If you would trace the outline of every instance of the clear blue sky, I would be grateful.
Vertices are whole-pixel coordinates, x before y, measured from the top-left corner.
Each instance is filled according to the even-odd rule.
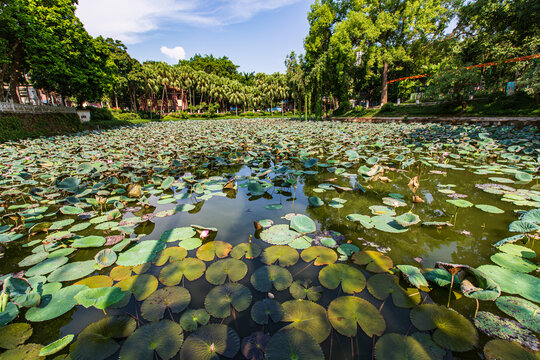
[[[150,60],[165,61],[172,64],[177,62],[175,58],[189,58],[197,53],[219,56],[227,56],[236,64],[240,66],[239,71],[272,73],[284,71],[284,59],[290,51],[303,52],[303,41],[308,32],[307,13],[313,0],[109,0],[79,0],[78,15],[91,35],[96,36],[101,35],[121,40],[126,44],[131,55],[141,61]]]

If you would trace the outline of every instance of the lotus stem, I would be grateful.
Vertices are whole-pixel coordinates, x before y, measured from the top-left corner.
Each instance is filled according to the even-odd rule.
[[[354,350],[353,339],[351,336],[350,340],[351,348],[351,360],[354,359]]]
[[[294,275],[295,277],[304,271],[312,265],[312,263],[309,263],[309,264],[299,271]]]
[[[330,347],[329,360],[332,360],[333,344],[333,329],[331,329],[331,333],[330,336],[331,338],[330,343]]]
[[[372,351],[372,360],[374,360],[375,347],[376,341],[375,342],[376,338],[376,337],[377,336],[373,335]]]
[[[379,312],[380,314],[385,304],[386,300],[386,298],[381,305],[379,309]]]
[[[449,292],[448,302],[447,303],[447,307],[450,307],[450,304],[452,291],[454,279],[454,275],[452,273],[451,275],[451,284]]]
[[[476,301],[477,305],[475,313],[474,318],[476,318],[478,313],[480,304],[479,305],[479,301],[477,298]]]

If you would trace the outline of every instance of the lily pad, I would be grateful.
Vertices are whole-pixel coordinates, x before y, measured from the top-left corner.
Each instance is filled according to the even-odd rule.
[[[187,280],[192,281],[199,279],[206,271],[206,264],[202,261],[198,259],[194,258],[186,258],[186,259],[169,264],[162,269],[159,275],[159,279],[161,283],[167,286],[174,286],[179,284],[183,280],[184,276]]]
[[[77,239],[70,245],[74,248],[84,248],[101,247],[106,243],[106,239],[104,237],[98,236],[89,236],[78,239]]]
[[[169,242],[173,242],[183,240],[189,239],[195,237],[197,233],[196,232],[192,227],[182,227],[178,228],[174,228],[166,231],[162,233],[161,237],[161,241]]]
[[[230,282],[235,282],[239,281],[245,277],[247,273],[248,269],[247,265],[240,260],[234,259],[223,259],[216,262],[209,266],[206,272],[206,278],[208,282],[214,285],[219,285],[224,284],[228,277]]]
[[[262,332],[255,332],[249,336],[242,339],[241,347],[241,351],[245,358],[249,360],[264,360],[264,353],[267,345],[270,339],[270,335]]]
[[[468,201],[461,199],[454,199],[450,200],[447,200],[445,201],[459,208],[468,208],[473,206],[474,204]]]
[[[435,360],[418,340],[411,336],[393,333],[388,333],[381,337],[377,342],[375,346],[375,356],[377,359],[392,360],[404,360],[408,359],[423,360]]]
[[[534,351],[538,351],[540,348],[540,343],[534,334],[519,323],[509,319],[502,318],[494,314],[484,311],[480,311],[474,321],[476,327],[481,331],[491,336],[517,343]]]
[[[330,334],[331,327],[327,317],[326,311],[322,306],[310,301],[304,300],[291,300],[282,304],[284,312],[283,322],[292,322],[282,329],[295,329],[304,331],[311,335],[319,343],[323,342]]]
[[[185,342],[180,353],[180,360],[213,360],[217,359],[221,356],[228,358],[234,358],[239,351],[240,343],[240,339],[238,335],[234,330],[227,326],[222,324],[210,324],[200,328],[188,337]]]
[[[496,339],[488,342],[484,347],[484,354],[487,360],[537,360],[540,358],[537,353],[533,353],[524,348],[517,343]]]
[[[501,214],[505,211],[494,206],[481,204],[476,204],[475,207],[487,213],[496,214]]]
[[[295,299],[307,299],[311,301],[317,302],[321,298],[322,294],[322,288],[319,286],[310,286],[310,281],[306,281],[296,280],[291,285],[289,289],[291,296]]]
[[[252,295],[249,289],[243,285],[235,283],[229,283],[227,284],[221,285],[211,290],[207,295],[205,299],[205,307],[209,314],[217,318],[225,318],[229,316],[231,312],[231,305],[236,311],[240,312],[245,310],[251,305]]]
[[[117,264],[124,266],[134,266],[144,264],[153,260],[159,252],[160,252],[166,247],[166,243],[164,242],[153,240],[148,240],[140,242],[133,247],[122,253],[118,257]]]
[[[314,207],[320,207],[324,205],[325,204],[324,201],[320,198],[316,196],[313,196],[308,199],[310,205]]]
[[[381,253],[374,251],[360,251],[353,255],[352,258],[353,262],[359,265],[367,265],[366,270],[377,273],[382,273],[387,272],[393,267],[393,263],[392,259],[385,255]]]
[[[169,261],[172,263],[178,261],[183,260],[188,254],[186,249],[182,247],[168,247],[156,255],[152,262],[155,266],[161,266],[165,265]]]
[[[266,359],[269,360],[295,359],[296,360],[324,360],[324,354],[321,348],[317,342],[309,333],[295,329],[286,329],[278,332],[272,337],[266,347]]]
[[[304,234],[308,234],[316,231],[316,225],[314,221],[308,217],[304,215],[295,215],[291,220],[291,225],[290,223],[291,228],[299,233]]]
[[[104,288],[111,287],[113,284],[113,280],[111,277],[103,275],[99,275],[91,277],[85,278],[81,280],[74,284],[75,285],[84,285],[88,287],[89,288]]]
[[[75,297],[79,304],[87,308],[92,306],[98,309],[105,309],[117,303],[123,299],[125,295],[120,288],[116,287],[108,287],[106,288],[92,288],[85,290],[79,292]]]
[[[14,323],[6,326],[0,327],[0,348],[7,349],[14,349],[20,345],[21,345],[32,336],[33,330],[30,324],[24,323]]]
[[[223,258],[227,257],[232,248],[232,245],[226,242],[218,241],[213,241],[207,243],[203,245],[197,250],[196,254],[197,258],[198,258],[204,261],[212,261],[216,258],[214,257]]]
[[[43,345],[33,344],[25,344],[27,345],[22,345],[16,348],[12,349],[0,354],[0,360],[18,360],[22,359],[27,360],[37,360],[42,358],[39,355]]]
[[[158,281],[153,275],[147,274],[143,274],[141,275],[135,275],[128,278],[114,285],[119,288],[123,291],[128,291],[132,293],[139,302],[146,299],[157,290],[158,286]]]
[[[359,325],[369,338],[375,335],[380,336],[385,332],[386,324],[384,318],[379,312],[377,308],[364,299],[352,296],[344,296],[335,299],[329,304],[328,311],[328,318],[333,327],[341,334],[348,337],[352,337],[356,336],[357,330],[357,325]]]
[[[388,296],[392,295],[392,300],[394,305],[401,308],[411,308],[419,304],[421,299],[421,295],[418,289],[413,288],[407,289],[402,288],[399,284],[399,280],[397,277],[387,274],[377,274],[369,277],[367,284],[368,291],[376,298],[380,300],[385,300]]]
[[[167,360],[175,356],[179,351],[183,343],[184,339],[183,331],[181,327],[178,323],[168,320],[162,320],[162,321],[151,323],[138,328],[124,343],[120,352],[119,359],[124,360],[153,359],[156,353],[162,360]]]
[[[337,288],[341,284],[342,288],[345,293],[351,294],[360,293],[365,287],[366,283],[366,279],[361,271],[349,265],[341,264],[332,264],[323,268],[319,273],[319,282],[325,287],[332,290]]]
[[[180,319],[180,324],[184,330],[192,332],[196,330],[199,326],[203,326],[209,323],[210,318],[210,314],[204,309],[192,309],[184,312]]]
[[[39,356],[48,356],[53,355],[61,351],[66,347],[72,342],[74,338],[74,337],[75,336],[72,334],[65,336],[62,338],[57,340],[42,348],[39,354]]]
[[[97,264],[103,268],[111,266],[115,263],[118,258],[117,254],[114,251],[110,249],[104,249],[99,252],[96,255],[94,259]]]
[[[536,302],[540,302],[540,279],[530,275],[514,271],[497,266],[491,265],[483,265],[477,268],[485,274],[489,274],[489,276],[493,281],[499,285],[502,291],[512,294],[518,294],[529,300]]]
[[[406,213],[402,215],[395,218],[395,221],[400,225],[404,227],[409,227],[413,225],[415,225],[421,222],[421,220],[419,216],[415,214],[411,213]]]
[[[335,250],[326,247],[320,246],[313,246],[309,248],[302,251],[301,255],[302,259],[306,262],[310,262],[314,261],[314,266],[319,266],[331,264],[335,263],[337,260],[337,254]]]
[[[537,256],[536,255],[535,251],[529,248],[519,245],[512,244],[508,243],[498,247],[498,251],[499,250],[505,253],[517,256],[528,259],[533,259]]]
[[[69,259],[66,257],[58,257],[56,258],[48,259],[43,261],[36,265],[35,265],[26,271],[26,277],[30,277],[49,274],[63,265],[68,263]]]
[[[272,290],[273,285],[277,291],[281,291],[287,289],[291,284],[293,279],[291,273],[286,269],[276,265],[272,265],[268,266],[261,267],[255,271],[252,275],[250,280],[253,287],[257,290],[261,292],[268,292]]]
[[[299,233],[290,229],[288,225],[281,224],[279,225],[275,225],[269,228],[262,231],[260,235],[261,239],[266,242],[273,245],[286,245],[292,242],[297,238],[303,235]]]
[[[254,243],[242,243],[235,246],[230,253],[231,257],[240,260],[244,257],[247,259],[252,259],[256,258],[261,254],[262,250],[260,246]]]
[[[486,301],[493,301],[500,296],[501,292],[499,285],[492,280],[484,273],[476,269],[470,268],[464,268],[467,275],[461,282],[460,286],[463,294],[468,297]]]
[[[525,273],[529,273],[537,269],[537,266],[531,262],[521,257],[509,254],[502,252],[495,254],[490,257],[491,261],[504,268],[512,270]]]
[[[51,295],[44,296],[39,307],[31,308],[27,311],[25,316],[28,321],[35,322],[42,322],[56,318],[66,313],[79,303],[74,297],[81,291],[88,289],[85,285],[73,285],[61,289]]]
[[[423,275],[418,268],[413,266],[407,265],[397,265],[397,267],[401,272],[407,281],[414,286],[418,288],[423,287],[428,287],[429,285],[427,281]]]
[[[540,307],[533,303],[517,297],[504,296],[498,298],[495,303],[499,309],[508,315],[512,316],[524,326],[538,334],[540,331]]]
[[[89,275],[95,271],[95,260],[88,260],[79,262],[69,263],[57,269],[50,274],[46,279],[50,282],[61,282],[72,281],[80,279]]]
[[[271,299],[264,299],[257,302],[252,306],[251,313],[252,320],[261,325],[265,325],[269,323],[270,319],[275,323],[280,322],[283,318],[284,311],[282,305],[276,301]]]
[[[268,265],[272,265],[277,261],[280,266],[285,267],[291,266],[297,263],[299,256],[298,251],[287,245],[275,245],[265,249],[262,254],[261,259],[262,262]]]

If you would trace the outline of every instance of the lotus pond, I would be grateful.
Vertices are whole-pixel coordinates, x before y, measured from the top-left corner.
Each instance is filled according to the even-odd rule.
[[[539,131],[533,128],[458,126],[426,124],[353,124],[264,120],[226,121],[158,122],[136,127],[0,144],[0,284],[0,359],[213,359],[422,359],[539,359],[540,291],[537,254],[540,241]]]

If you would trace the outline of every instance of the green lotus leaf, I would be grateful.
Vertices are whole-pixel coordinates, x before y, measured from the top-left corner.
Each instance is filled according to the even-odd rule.
[[[32,336],[33,330],[30,324],[24,323],[14,323],[6,326],[0,327],[0,348],[7,349],[14,349],[20,345],[21,345]]]
[[[371,223],[373,224],[374,228],[380,231],[391,233],[402,233],[408,231],[408,228],[403,226],[398,223],[394,217],[386,215],[378,215],[380,216],[375,216],[371,218]]]
[[[395,216],[396,214],[395,210],[393,208],[386,206],[375,205],[369,207],[373,215],[379,216],[384,215],[389,216],[387,217]]]
[[[125,295],[120,288],[116,287],[107,287],[105,288],[92,288],[85,290],[79,292],[75,297],[79,304],[87,308],[92,307],[92,306],[98,309],[106,309],[112,305],[117,303],[123,299]]]
[[[509,237],[508,237],[499,241],[493,245],[494,247],[499,248],[507,244],[511,245],[512,244],[516,242],[521,240],[525,240],[526,242],[525,234],[520,234]]]
[[[269,204],[271,205],[267,205],[264,207],[268,210],[280,210],[284,207],[283,206],[282,204]]]
[[[287,289],[291,284],[293,279],[291,273],[286,269],[276,265],[272,265],[270,266],[264,266],[257,269],[252,275],[250,280],[253,287],[257,290],[261,292],[268,292],[272,290],[272,284],[278,292]]]
[[[384,332],[386,328],[386,324],[383,317],[379,312],[377,308],[364,299],[352,296],[343,296],[333,300],[329,305],[328,310],[328,318],[333,327],[341,334],[348,337],[356,337],[357,329],[358,324],[366,334],[370,337],[374,335],[381,336]]]
[[[116,267],[112,269],[110,273],[110,277],[115,281],[119,281],[124,280],[128,278],[132,275],[132,271],[131,267],[120,266],[116,266]]]
[[[204,309],[192,309],[184,312],[180,319],[180,324],[185,331],[194,332],[199,326],[199,325],[203,326],[209,323],[210,318],[210,314]]]
[[[421,299],[421,295],[418,289],[412,288],[404,289],[399,284],[399,280],[397,277],[387,274],[377,274],[370,277],[367,282],[367,288],[371,295],[380,300],[385,300],[388,296],[392,295],[392,300],[394,305],[401,308],[411,308],[419,304]]]
[[[162,251],[166,247],[166,243],[161,241],[151,240],[147,240],[139,243],[134,246],[128,250],[122,253],[118,257],[117,264],[124,266],[134,266],[150,262],[155,258],[158,253]]]
[[[245,277],[247,273],[248,269],[247,265],[243,262],[239,260],[230,258],[232,259],[223,259],[216,262],[209,266],[206,272],[206,278],[208,282],[214,285],[219,285],[224,284],[228,277],[230,282],[235,282],[239,281]]]
[[[188,254],[186,249],[182,247],[168,247],[156,255],[152,262],[155,266],[163,266],[168,262],[173,263],[177,261],[183,260]]]
[[[356,214],[350,214],[346,216],[347,220],[355,222],[360,222],[363,227],[367,229],[371,229],[374,228],[374,224],[371,221],[371,217],[366,215]]]
[[[66,313],[78,304],[78,301],[74,297],[81,291],[88,289],[88,287],[81,285],[73,285],[61,289],[50,295],[43,297],[39,307],[31,308],[27,311],[25,316],[28,321],[35,322],[41,322],[54,319]]]
[[[486,301],[493,301],[500,296],[501,292],[499,285],[489,278],[486,274],[479,270],[472,268],[464,268],[467,275],[461,282],[460,287],[464,296]]]
[[[35,265],[47,259],[49,255],[49,253],[44,251],[45,252],[41,252],[34,254],[29,255],[18,263],[18,266],[22,267],[26,267]]]
[[[485,274],[489,274],[489,276],[494,282],[498,284],[503,292],[514,294],[518,294],[529,300],[536,302],[540,302],[540,279],[530,275],[514,271],[497,266],[491,265],[483,265],[477,268]]]
[[[9,276],[4,280],[3,287],[4,292],[11,297],[14,297],[20,295],[24,295],[30,291],[30,284],[26,280]]]
[[[301,255],[302,259],[306,262],[310,262],[314,261],[314,265],[319,266],[331,264],[335,263],[337,260],[337,254],[335,250],[326,247],[320,246],[313,246],[302,251]]]
[[[117,254],[112,250],[110,249],[104,249],[99,252],[96,255],[94,259],[96,263],[100,266],[104,268],[111,266],[115,263],[118,258]]]
[[[236,311],[240,312],[245,310],[250,306],[252,298],[250,290],[243,285],[235,283],[229,283],[213,288],[207,295],[205,299],[205,307],[209,314],[217,318],[225,318],[229,316],[231,312],[231,305]]]
[[[511,316],[521,323],[522,325],[535,332],[540,334],[540,307],[533,303],[517,297],[504,296],[498,298],[495,302],[498,308],[506,314]]]
[[[160,189],[165,190],[169,189],[171,185],[172,185],[175,180],[173,177],[168,177],[161,183],[160,188]]]
[[[381,253],[374,251],[360,251],[353,255],[352,259],[355,264],[362,265],[367,265],[366,270],[377,273],[382,273],[387,272],[393,267],[393,263],[392,259],[385,255]]]
[[[519,245],[511,244],[507,243],[503,245],[498,247],[498,251],[499,250],[505,253],[521,257],[523,258],[532,259],[536,257],[536,255],[535,251],[529,248]]]
[[[518,256],[502,252],[495,254],[490,257],[491,261],[504,268],[516,271],[525,273],[529,273],[536,270],[537,266],[531,262]]]
[[[310,286],[310,281],[306,281],[296,280],[291,285],[289,289],[291,296],[295,299],[307,299],[311,301],[317,302],[321,298],[322,294],[322,288],[318,286]]]
[[[314,221],[308,217],[304,215],[296,215],[292,217],[290,227],[294,230],[302,234],[308,234],[316,231],[316,225]]]
[[[521,220],[525,222],[529,222],[537,224],[540,224],[540,209],[533,209],[524,214],[521,218]]]
[[[53,355],[61,351],[65,348],[72,342],[74,338],[74,334],[70,334],[58,340],[57,340],[42,348],[39,354],[39,356],[48,356]]]
[[[342,288],[345,293],[352,294],[359,293],[364,289],[366,282],[365,277],[361,271],[351,266],[343,264],[332,264],[323,268],[319,273],[319,282],[325,287],[332,290],[337,288],[341,284]]]
[[[76,342],[71,345],[70,350],[71,359],[76,360],[105,360],[117,352],[120,346],[115,339],[121,339],[130,336],[136,330],[136,320],[128,316],[109,316],[91,324],[84,329],[79,335]]]
[[[443,349],[434,342],[430,334],[423,333],[419,332],[415,332],[411,337],[418,341],[422,346],[426,352],[430,355],[433,360],[443,360],[446,355],[447,351]]]
[[[280,360],[285,359],[308,360],[324,360],[324,354],[321,348],[317,342],[309,333],[295,329],[280,330],[271,338],[266,347],[265,355],[267,360]]]
[[[244,257],[247,259],[252,259],[256,258],[261,254],[262,250],[260,246],[254,243],[242,243],[235,246],[232,250],[230,254],[234,258],[240,260]]]
[[[199,248],[202,244],[202,240],[198,238],[189,238],[191,239],[181,240],[177,246],[185,248],[187,250],[193,250]]]
[[[381,337],[377,342],[375,346],[375,356],[377,359],[392,360],[404,360],[408,359],[423,360],[435,360],[431,355],[418,340],[411,336],[393,333],[388,333]]]
[[[401,272],[407,281],[414,286],[418,288],[423,287],[428,287],[429,285],[427,281],[423,275],[418,268],[413,266],[407,265],[397,265],[397,267]]]
[[[260,235],[261,239],[266,242],[273,245],[286,245],[292,242],[303,235],[299,233],[290,229],[288,225],[280,224],[282,225],[275,225],[269,228],[262,231]]]
[[[240,347],[240,339],[238,335],[234,330],[227,326],[222,324],[211,324],[202,327],[197,330],[188,337],[185,342],[180,353],[180,360],[217,360],[222,356],[228,358],[234,358],[238,352]]]
[[[204,261],[212,261],[216,258],[214,257],[223,258],[227,257],[232,248],[232,245],[226,242],[218,241],[212,241],[203,245],[197,250],[196,254],[197,258],[198,258]]]
[[[304,300],[291,300],[282,304],[284,312],[283,322],[292,322],[282,329],[295,329],[304,331],[311,335],[319,343],[323,342],[330,334],[331,327],[327,317],[326,311],[322,306],[310,301]]]
[[[263,325],[267,325],[270,319],[275,323],[280,322],[283,318],[284,313],[282,305],[276,301],[271,299],[264,299],[257,302],[252,306],[251,312],[251,316],[253,320],[258,324]]]
[[[42,359],[39,354],[42,348],[42,345],[34,344],[25,344],[27,345],[22,345],[16,348],[12,349],[0,354],[0,360],[18,360],[22,359],[27,360],[35,360]]]
[[[478,334],[474,326],[465,317],[450,309],[440,306],[432,304],[423,304],[413,309],[410,314],[411,321],[416,328],[421,331],[434,330],[433,339],[438,345],[446,349],[453,351],[461,352],[470,350],[474,348],[478,342]]]
[[[265,249],[262,254],[261,259],[262,262],[268,265],[272,265],[277,261],[280,266],[285,267],[291,266],[297,263],[299,256],[298,251],[287,245],[275,245]]]
[[[258,196],[262,195],[266,192],[266,188],[262,186],[260,182],[256,181],[253,181],[249,183],[247,187],[249,192],[254,196]]]
[[[62,257],[66,257],[70,255],[76,251],[76,249],[72,248],[61,248],[59,249],[54,251],[50,253],[48,253],[48,258]]]
[[[121,281],[114,285],[119,288],[123,291],[128,291],[132,293],[139,302],[146,299],[157,290],[158,286],[158,281],[153,275],[147,274],[143,274],[141,275],[135,275]]]
[[[88,236],[78,239],[76,239],[71,245],[72,247],[77,248],[84,248],[101,247],[106,243],[106,239],[104,237],[98,236]]]
[[[113,279],[111,277],[102,275],[98,275],[96,276],[90,277],[80,280],[73,285],[84,285],[88,287],[89,288],[103,288],[112,287],[113,283]]]
[[[474,321],[475,326],[481,331],[490,336],[517,343],[534,351],[538,351],[540,348],[540,343],[534,334],[519,323],[509,319],[502,318],[494,314],[484,311],[480,311]]]
[[[67,263],[70,260],[66,257],[59,257],[45,260],[27,270],[25,274],[26,277],[32,277],[41,275],[45,275],[50,273]]]
[[[161,283],[167,286],[174,286],[179,284],[183,279],[185,275],[186,280],[193,281],[198,279],[206,272],[206,264],[202,261],[198,259],[194,258],[186,258],[186,259],[169,264],[164,267],[161,271],[159,275],[159,279]]]
[[[50,282],[59,282],[72,281],[80,279],[89,275],[95,271],[95,260],[88,260],[79,262],[69,263],[57,269],[50,274],[46,279]]]
[[[515,221],[510,224],[509,227],[509,231],[512,232],[522,233],[523,234],[532,232],[540,230],[540,226],[532,222],[524,221],[518,220],[520,221]]]
[[[468,208],[473,206],[474,204],[468,201],[461,199],[454,199],[450,200],[447,200],[445,201],[459,208]]]
[[[519,171],[515,173],[515,178],[520,181],[525,182],[529,182],[533,180],[534,178],[531,174],[521,171]]]
[[[184,339],[183,331],[181,327],[178,323],[168,320],[161,321],[148,324],[139,328],[126,340],[121,349],[119,359],[123,360],[150,359],[154,358],[154,352],[162,359],[167,360],[175,356],[179,351],[183,343]]]
[[[505,211],[494,206],[481,204],[476,204],[475,207],[487,213],[496,214],[501,214]]]
[[[404,214],[399,216],[395,218],[395,221],[400,225],[404,227],[409,227],[413,225],[415,225],[421,222],[421,220],[419,216],[415,214],[411,213],[406,213]]]
[[[81,214],[85,211],[83,209],[73,206],[62,206],[64,207],[60,208],[60,212],[65,215],[76,215]]]
[[[181,227],[179,228],[174,228],[166,231],[162,233],[161,237],[161,241],[169,242],[173,242],[182,240],[186,240],[196,236],[196,231],[191,227]]]
[[[428,281],[433,283],[441,287],[450,287],[452,284],[452,276],[447,270],[443,269],[434,269],[424,274],[424,276]],[[458,276],[454,275],[454,279],[453,284],[459,286],[460,282]]]
[[[395,208],[407,206],[407,203],[402,199],[391,197],[384,197],[382,200],[385,205],[390,206]]]
[[[540,356],[536,353],[532,353],[518,344],[512,342],[496,339],[488,342],[484,347],[484,354],[487,360],[539,360]]]
[[[306,168],[310,168],[314,166],[318,163],[318,159],[314,158],[312,159],[310,159],[304,162],[304,167]]]
[[[320,198],[316,196],[313,196],[308,199],[310,205],[314,207],[320,207],[324,205],[325,204],[324,201]]]

